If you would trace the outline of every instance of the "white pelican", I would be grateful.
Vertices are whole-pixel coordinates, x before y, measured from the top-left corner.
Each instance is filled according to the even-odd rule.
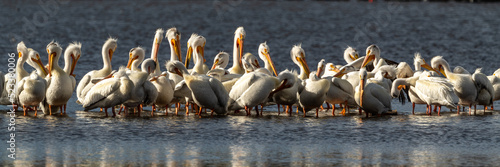
[[[169,42],[171,54],[170,60],[172,61],[175,60],[179,61],[182,60],[181,55],[181,48],[180,41],[181,35],[177,28],[173,27],[173,28],[168,29],[166,33],[166,37]]]
[[[61,114],[63,113],[62,106],[66,104],[71,97],[73,92],[71,79],[67,73],[58,65],[58,61],[61,55],[62,49],[57,42],[52,42],[47,45],[47,51],[49,55],[49,62],[48,75],[46,78],[48,86],[46,93],[45,100],[48,106],[50,116],[54,108],[57,112],[57,107],[61,107]]]
[[[142,70],[137,67],[143,62],[145,56],[145,52],[143,48],[139,47],[135,47],[137,48],[132,48],[129,52],[129,59],[126,68],[127,68],[133,71],[140,71]],[[155,69],[152,69],[156,71],[156,68],[155,66]],[[155,61],[152,59],[151,59],[151,60]],[[156,66],[156,64],[154,65]]]
[[[29,58],[26,62],[36,69],[36,71],[34,71],[28,76],[24,78],[17,84],[17,88],[16,92],[19,99],[19,104],[23,106],[24,115],[26,115],[27,108],[33,106],[35,111],[35,116],[37,116],[37,106],[45,97],[47,86],[46,80],[39,76],[38,73],[46,73],[44,66],[40,59],[38,52],[28,48],[29,52]]]
[[[78,98],[77,102],[82,102],[85,98],[86,94],[94,85],[94,83],[90,82],[93,80],[91,79],[102,78],[108,76],[111,72],[112,71],[111,62],[112,57],[115,50],[117,46],[117,40],[113,38],[108,38],[106,42],[103,45],[102,50],[103,68],[99,70],[93,70],[84,75],[80,81],[77,87],[76,94],[77,92],[77,98]]]
[[[372,83],[366,83],[367,79],[367,72],[365,68],[361,68],[359,72],[360,82],[356,88],[354,97],[356,102],[365,112],[367,117],[369,112],[373,115],[377,115],[391,110],[391,96],[387,93],[385,89],[379,85]]]
[[[206,41],[204,37],[199,35],[193,34],[191,38],[190,37],[189,47],[191,51],[188,52],[189,54],[186,59],[186,67],[188,67],[189,59],[191,58],[191,54],[193,55],[195,64],[191,72],[195,72],[199,74],[205,74],[209,71],[208,67],[204,62],[204,48]]]
[[[300,44],[299,45],[295,45],[291,50],[290,55],[291,53],[291,58],[294,63],[300,67],[300,73],[298,77],[299,79],[304,80],[308,78],[310,73],[310,72],[309,68],[305,59],[305,53]]]
[[[442,58],[442,56],[436,56],[431,60],[431,64],[433,68],[441,72],[445,77],[449,79],[450,83],[454,86],[455,93],[459,98],[460,100],[458,104],[465,106],[469,106],[469,113],[471,113],[471,106],[475,104],[477,96],[476,84],[473,80],[471,75],[465,74],[456,74],[450,71],[449,65],[447,61]],[[460,107],[457,106],[458,114]]]
[[[130,79],[133,83],[134,84],[132,88],[131,97],[126,101],[122,104],[125,106],[125,112],[128,112],[128,108],[131,107],[135,107],[138,109],[138,113],[139,117],[142,110],[142,106],[145,105],[151,105],[156,99],[158,95],[158,92],[156,88],[148,79],[150,75],[151,70],[147,71],[149,72],[131,72],[127,74]],[[149,68],[150,69],[155,68],[154,66]]]
[[[278,75],[275,68],[274,64],[270,56],[269,51],[269,47],[266,42],[263,43],[262,42],[259,46],[258,52],[260,59],[264,61],[264,68],[271,72],[273,72],[274,76],[278,76]]]
[[[354,96],[354,89],[353,87],[347,80],[336,77],[322,77],[325,78],[330,79],[330,86],[328,91],[326,97],[325,101],[331,104],[332,104],[333,108],[332,110],[332,114],[333,116],[335,111],[334,106],[336,104],[344,104],[341,114],[345,115],[345,113],[348,109],[348,105],[352,106],[357,104],[356,103],[353,96]],[[344,70],[338,75],[335,76],[340,76]]]
[[[160,75],[161,73],[158,57],[158,53],[160,45],[163,39],[163,36],[164,30],[160,28],[156,30],[153,42],[151,53],[151,57],[156,63],[156,67],[154,72],[153,75],[154,76]]]
[[[192,98],[197,105],[203,108],[207,108],[212,110],[212,115],[214,112],[219,115],[225,115],[227,112],[227,104],[229,98],[228,94],[220,81],[214,78],[204,75],[190,75],[185,67],[178,61],[169,61],[166,66],[168,71],[183,76],[186,84],[191,91]],[[199,114],[201,115],[201,111]]]
[[[381,58],[380,54],[380,50],[378,46],[373,44],[369,46],[368,46],[366,50],[366,57],[373,56],[374,56],[373,61],[373,66],[375,66],[380,63],[382,65],[387,65],[387,63]],[[380,62],[381,61],[383,62]]]
[[[175,84],[173,80],[168,79],[168,72],[164,72],[159,76],[155,77],[150,80],[156,88],[158,92],[158,96],[153,104],[153,108],[152,113],[154,112],[156,104],[158,106],[165,106],[165,114],[168,115],[168,109],[171,104],[172,99],[174,98],[174,94]]]
[[[488,78],[485,74],[481,73],[481,68],[478,68],[472,76],[472,77],[476,84],[476,88],[478,93],[477,98],[477,103],[484,106],[484,111],[486,111],[487,107],[488,106],[493,104],[493,100],[495,97],[495,91],[492,84],[491,83]],[[476,114],[476,110],[474,110],[474,114]]]
[[[311,73],[310,72],[309,79],[305,80],[304,90],[301,91],[299,95],[299,104],[303,111],[304,115],[304,117],[306,116],[306,112],[312,109],[316,108],[316,117],[318,117],[318,107],[320,107],[324,102],[326,98],[326,94],[329,89],[330,83],[330,81],[323,79],[318,78],[317,74]]]
[[[408,63],[404,62],[400,62],[396,68],[396,75],[397,77],[395,78],[405,78],[412,77],[414,75],[414,71],[413,71]]]
[[[238,27],[235,32],[234,38],[233,51],[233,63],[231,68],[229,69],[230,73],[235,74],[242,74],[244,73],[244,69],[243,69],[241,60],[243,55],[243,44],[246,34],[243,27]]]
[[[98,82],[95,86],[91,88],[82,103],[85,110],[87,111],[96,108],[105,108],[106,117],[108,116],[107,112],[107,108],[112,107],[113,116],[115,116],[115,111],[114,106],[119,105],[123,103],[130,98],[132,90],[135,84],[130,80],[126,74],[125,69],[121,69],[113,75],[112,78],[105,79]]]
[[[64,57],[65,65],[63,69],[68,74],[71,79],[72,83],[72,90],[74,90],[76,85],[76,83],[75,74],[73,74],[74,70],[79,59],[81,55],[81,43],[77,42],[75,42],[69,44],[64,53]]]
[[[349,46],[345,49],[344,53],[344,57],[343,55],[345,61],[346,61],[347,64],[351,63],[359,58],[359,55],[355,48],[353,48]]]
[[[292,72],[288,70],[284,70],[278,75],[278,79],[283,82],[284,82],[285,86],[281,91],[275,91],[272,95],[274,103],[275,102],[280,105],[286,105],[287,107],[286,111],[284,112],[288,112],[291,116],[291,111],[292,105],[296,104],[298,100],[298,90],[300,82],[298,82],[297,74]],[[279,111],[279,106],[278,108],[278,113]]]
[[[22,41],[17,45],[18,57],[19,55],[18,60],[16,66],[16,83],[23,79],[25,77],[29,76],[30,74],[24,69],[24,65],[28,58],[28,49]]]
[[[185,80],[183,80],[181,81],[175,85],[174,92],[174,97],[172,101],[172,103],[176,103],[176,109],[175,111],[177,116],[180,106],[180,103],[185,103],[185,111],[187,116],[189,113],[189,103],[192,102],[192,95],[191,91],[187,85],[186,84]],[[181,63],[179,62],[179,64],[183,64]]]
[[[493,101],[499,100],[500,98],[500,68],[496,70],[492,75],[488,76],[488,78],[494,89],[494,96]],[[493,105],[492,103],[491,107],[492,111],[494,109]]]

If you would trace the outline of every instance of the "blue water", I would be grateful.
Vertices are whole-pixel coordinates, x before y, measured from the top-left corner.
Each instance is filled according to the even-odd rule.
[[[278,116],[276,106],[267,106],[262,117],[235,115],[197,118],[193,113],[188,116],[184,114],[164,116],[162,112],[152,118],[147,111],[138,116],[110,118],[96,110],[85,113],[73,97],[68,104],[68,114],[64,116],[35,116],[31,111],[27,117],[18,112],[16,119],[16,161],[8,159],[6,149],[9,138],[7,106],[0,106],[1,111],[0,118],[1,164],[8,166],[46,165],[51,166],[72,165],[107,166],[143,165],[196,166],[214,165],[221,166],[303,166],[307,165],[380,166],[493,166],[500,164],[499,148],[500,138],[500,114],[497,110],[479,111],[477,116],[459,115],[446,111],[442,116],[428,116],[424,114],[425,106],[417,106],[416,115],[411,115],[411,104],[402,105],[393,100],[393,108],[398,110],[398,115],[368,118],[357,115],[353,109],[348,115],[332,117],[329,111],[320,113],[320,118],[315,118],[311,111],[306,118],[294,113],[291,117],[284,115]],[[231,52],[234,29],[239,26],[244,26],[246,31],[245,52],[256,52],[259,43],[266,41],[278,71],[286,69],[299,69],[289,59],[289,51],[293,45],[302,43],[309,65],[312,69],[320,59],[343,65],[342,51],[349,45],[357,48],[361,55],[369,44],[375,43],[381,48],[382,56],[392,60],[412,63],[413,53],[419,51],[428,62],[432,56],[442,55],[454,66],[460,65],[471,71],[480,66],[485,74],[490,75],[500,62],[495,55],[500,52],[498,45],[500,22],[499,4],[395,2],[379,2],[375,3],[355,2],[294,1],[290,2],[232,1],[157,1],[130,2],[126,1],[70,1],[53,5],[49,14],[38,2],[10,1],[1,3],[0,53],[5,61],[8,53],[15,52],[15,46],[21,40],[41,53],[46,63],[45,45],[54,39],[65,47],[69,42],[78,41],[83,42],[82,55],[76,67],[77,82],[87,71],[101,67],[100,51],[102,43],[110,36],[118,38],[118,47],[112,60],[114,69],[126,64],[130,48],[140,45],[147,49],[148,56],[155,29],[176,26],[182,33],[182,54],[185,54],[185,44],[191,33],[197,33],[207,38],[206,53],[207,62],[211,62],[215,54],[222,50]],[[163,43],[160,49],[160,60],[164,61],[170,56],[168,45]]]

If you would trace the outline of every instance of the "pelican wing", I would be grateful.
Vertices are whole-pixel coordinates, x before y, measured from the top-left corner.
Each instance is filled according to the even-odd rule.
[[[120,80],[116,78],[111,78],[102,81],[97,84],[90,89],[86,95],[83,103],[83,107],[86,108],[104,99],[109,96],[120,88],[121,84]]]
[[[143,85],[145,93],[146,96],[144,100],[144,104],[149,105],[154,102],[155,102],[157,97],[158,97],[158,91],[155,86],[155,85],[148,81],[145,81]]]
[[[77,96],[79,99],[84,97],[82,97],[82,92],[83,90],[90,81],[91,80],[91,76],[89,75],[85,75],[80,81],[78,85],[77,86],[77,91],[76,89]]]
[[[227,105],[229,98],[228,93],[220,81],[216,79],[211,77],[209,80],[209,82],[210,86],[217,97],[218,101],[218,103],[222,106],[227,107]]]
[[[353,95],[354,94],[354,90],[352,85],[346,80],[334,77],[333,79],[332,77],[332,81],[333,85],[339,88],[343,91],[348,93],[349,94]]]
[[[492,96],[494,96],[494,89],[492,84],[486,75],[485,75],[481,73],[474,73],[472,76],[472,78],[476,85],[476,87],[478,90],[485,89],[489,92],[492,97],[491,99],[492,99],[496,98]]]
[[[373,83],[369,85],[372,85],[373,89],[369,89],[371,90],[370,93],[383,104],[386,108],[391,109],[391,102],[392,98],[385,88],[384,88],[381,86]],[[368,86],[368,85],[366,86],[367,88]]]
[[[422,100],[427,102],[429,104],[436,104],[445,105],[451,107],[455,107],[459,100],[458,96],[454,93],[453,87],[450,83],[444,82],[436,82],[429,80],[418,80],[416,83],[415,87],[415,91]]]

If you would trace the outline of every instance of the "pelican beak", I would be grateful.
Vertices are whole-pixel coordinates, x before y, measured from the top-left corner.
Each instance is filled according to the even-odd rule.
[[[355,60],[359,58],[359,56],[360,55],[356,54],[354,56],[350,54],[349,55],[352,60]]]
[[[447,77],[446,73],[441,65],[438,67],[440,73],[445,77],[447,78]],[[439,73],[438,72],[438,74],[439,74]]]
[[[73,73],[76,66],[76,64],[80,57],[80,55],[76,56],[73,54],[71,54],[72,62],[71,66],[70,75],[72,75],[74,78],[75,76]]]
[[[396,88],[399,90],[406,89],[406,85],[400,85]]]
[[[310,72],[309,68],[305,59],[304,60],[304,56],[302,52],[301,55],[301,57],[298,57],[296,58],[297,60],[301,65],[304,69],[306,76],[309,76]]]
[[[364,67],[369,63],[375,59],[375,55],[372,55],[368,54],[368,56],[366,56],[363,62],[361,67]],[[367,52],[370,53],[370,51]]]
[[[330,71],[333,71],[338,73],[340,70],[332,64],[330,64]]]
[[[138,56],[132,57],[132,54],[130,54],[130,57],[126,67],[127,68],[131,70],[131,66],[133,62],[137,59],[138,59]]]
[[[18,52],[18,58],[21,58],[22,56],[22,52]]]
[[[206,60],[204,56],[204,52],[205,44],[206,44],[205,42],[201,48],[200,53],[203,58],[203,61],[205,64]]]
[[[316,75],[319,79],[320,78],[322,77],[320,76],[323,71],[323,68],[322,67],[318,67],[317,72],[316,70]]]
[[[113,57],[114,50],[110,49],[109,48],[108,54],[109,52],[109,56],[110,62],[112,59],[112,55]]]
[[[338,78],[343,77],[341,76],[345,75],[345,68],[341,68],[341,70],[336,73],[333,77],[337,77]]]
[[[237,39],[237,44],[239,51],[239,62],[240,66],[242,65],[242,61],[241,60],[243,56],[243,39],[244,41],[243,37],[244,39],[243,35],[239,35],[241,36]]]
[[[182,77],[183,77],[183,76],[182,72],[178,69],[176,68],[175,67],[174,72]]]
[[[426,69],[430,71],[433,71],[439,74],[440,72],[434,69],[428,64],[424,61],[426,60],[422,61],[424,62],[421,66],[421,67]]]
[[[49,56],[49,62],[48,75],[51,76],[51,72],[54,65],[53,66],[55,55],[56,57],[56,53],[54,52],[52,53],[50,53]]]
[[[189,46],[189,42],[188,45],[188,49],[185,62],[185,67],[188,68],[190,60],[191,60],[192,52],[193,52],[193,48],[190,46]]]
[[[181,60],[180,45],[179,41],[178,43],[179,39],[178,38],[180,37],[176,36],[176,39],[171,39],[171,43],[173,48],[174,48],[174,51],[179,60]]]
[[[278,87],[271,92],[269,96],[273,96],[273,94],[282,90],[286,88],[288,88],[292,86],[287,86],[288,80],[286,79],[284,79]]]
[[[158,79],[158,75],[157,77],[154,77],[150,79],[150,82],[153,82],[157,80]]]
[[[215,59],[215,61],[211,69],[215,69],[219,62],[219,59]]]
[[[153,51],[153,57],[152,57],[155,62],[158,62],[158,56],[157,58],[159,48],[160,46],[161,40],[159,40],[155,38],[155,47]]]
[[[257,68],[261,68],[259,62],[255,59],[253,63],[253,66]]]
[[[46,75],[48,74],[47,70],[44,66],[38,54],[36,54],[36,59],[32,58],[32,59],[36,64],[37,62],[37,65],[41,68],[43,73]]]
[[[266,48],[262,54],[266,56],[266,58],[270,65],[276,77],[277,76],[278,76],[277,72],[275,68],[275,66],[269,54],[267,49]]]

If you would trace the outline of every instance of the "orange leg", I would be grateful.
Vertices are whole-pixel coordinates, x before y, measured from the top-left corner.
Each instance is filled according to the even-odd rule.
[[[37,106],[34,106],[35,114],[34,116],[36,117],[37,115]]]
[[[440,116],[441,106],[441,104],[438,109],[438,116]]]
[[[151,116],[154,116],[155,106],[155,104],[153,104],[152,107]]]
[[[415,106],[415,103],[412,103],[412,115],[416,115],[414,113]]]
[[[316,108],[316,118],[318,118],[318,110],[320,109]]]
[[[105,116],[108,117],[107,108],[104,109],[105,113]]]
[[[185,107],[186,115],[189,115],[189,102],[186,102]]]
[[[26,108],[24,104],[23,106],[22,109],[23,107],[24,116],[26,116]]]
[[[53,106],[49,105],[49,115],[52,115],[52,110],[51,112],[52,107]]]
[[[306,112],[304,107],[303,110],[303,117],[306,117]]]

